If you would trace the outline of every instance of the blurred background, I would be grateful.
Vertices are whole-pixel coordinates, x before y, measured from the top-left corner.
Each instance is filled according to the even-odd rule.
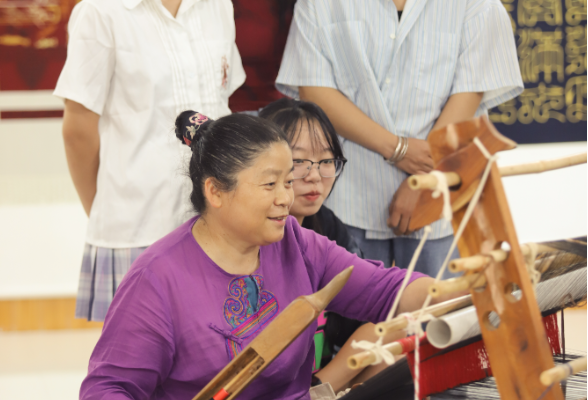
[[[51,399],[75,399],[86,370],[89,356],[99,336],[101,324],[74,319],[75,300],[87,220],[68,173],[61,133],[63,103],[51,94],[65,60],[67,42],[66,25],[76,0],[0,0],[0,399],[28,399],[40,397]],[[521,144],[518,148],[500,155],[499,166],[554,158],[586,151],[586,0],[502,0],[511,17],[525,89],[519,97],[491,110],[490,117],[499,131]],[[504,183],[520,242],[553,240],[587,235],[586,164],[538,175],[505,178]],[[566,310],[566,347],[586,351],[586,308]],[[248,39],[238,35],[247,18],[263,18],[262,14],[240,13],[236,4],[237,44]]]

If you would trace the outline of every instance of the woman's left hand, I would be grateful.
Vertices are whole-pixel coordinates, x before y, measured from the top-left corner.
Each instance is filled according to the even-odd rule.
[[[393,197],[389,209],[389,216],[387,220],[387,225],[392,228],[396,235],[403,235],[410,234],[409,227],[410,220],[417,201],[420,195],[420,190],[413,190],[408,187],[408,179],[405,179],[398,188]]]

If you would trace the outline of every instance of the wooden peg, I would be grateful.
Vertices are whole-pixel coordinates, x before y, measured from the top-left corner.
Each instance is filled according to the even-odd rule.
[[[508,256],[509,252],[501,249],[497,249],[490,252],[491,253],[478,255],[457,259],[450,262],[448,267],[450,271],[454,273],[464,271],[481,269],[488,265],[489,262],[503,262]],[[521,248],[522,253],[526,256],[530,250],[527,245],[522,245]]]
[[[435,175],[429,174],[423,174],[421,175],[413,175],[408,178],[408,184],[411,189],[416,190],[423,189],[427,189],[434,190],[437,186],[438,179]],[[449,187],[455,186],[461,183],[461,178],[457,173],[453,172],[444,173]]]
[[[384,345],[382,347],[394,356],[397,356],[409,352],[414,351],[416,343],[417,335],[412,335]],[[351,369],[359,369],[364,368],[376,362],[376,357],[372,351],[363,351],[365,352],[358,353],[348,358],[348,367]],[[426,334],[418,339],[421,345],[427,343]]]
[[[506,260],[510,252],[501,249],[497,249],[490,252],[490,253],[461,258],[459,259],[453,260],[449,263],[448,268],[451,272],[455,273],[463,271],[473,271],[481,269],[487,266],[489,262],[502,262]],[[528,244],[522,244],[520,247],[523,256],[528,256],[532,251],[530,246],[532,245],[536,246],[537,252],[546,252],[551,251],[551,247],[537,243],[534,244],[530,243]]]
[[[565,364],[558,365],[552,368],[541,373],[540,378],[541,383],[545,386],[550,386],[555,383],[558,383],[566,379],[570,376],[578,373],[587,369],[587,357],[582,357]]]
[[[431,297],[436,298],[442,295],[454,293],[470,289],[479,288],[486,285],[486,277],[480,273],[472,273],[461,277],[459,277],[437,282],[429,287],[429,293]]]
[[[370,365],[376,361],[376,357],[374,355],[371,351],[363,351],[365,352],[358,353],[348,358],[348,367],[351,369],[361,369],[366,367]],[[402,354],[402,345],[398,342],[393,342],[382,346],[385,350],[389,351],[393,355],[398,355]]]

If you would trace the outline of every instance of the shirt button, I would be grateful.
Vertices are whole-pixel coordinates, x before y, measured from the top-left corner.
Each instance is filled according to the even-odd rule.
[[[396,37],[395,33],[391,33],[390,36],[391,39],[395,39]]]
[[[390,78],[386,78],[385,81],[386,84],[390,84],[391,80]]]

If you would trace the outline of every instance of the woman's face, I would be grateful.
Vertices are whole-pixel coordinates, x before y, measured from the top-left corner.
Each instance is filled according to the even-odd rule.
[[[223,225],[231,237],[252,245],[267,245],[281,240],[284,234],[284,228],[294,196],[292,186],[293,177],[292,170],[293,165],[291,152],[289,146],[285,143],[275,143],[257,157],[252,166],[240,172],[237,176],[237,186],[233,191],[221,193],[222,205],[217,215],[222,221]]]
[[[304,178],[294,180],[294,202],[290,210],[290,214],[296,217],[301,224],[303,217],[314,215],[318,211],[329,194],[335,181],[335,177],[327,178],[320,177],[316,164],[314,164],[309,174]],[[292,147],[292,156],[294,160],[301,159],[310,160],[316,162],[326,159],[332,159],[334,156],[327,143],[324,133],[318,124],[313,124],[310,128],[316,130],[317,138],[321,139],[313,144],[311,138],[308,125],[303,123],[297,140]]]

